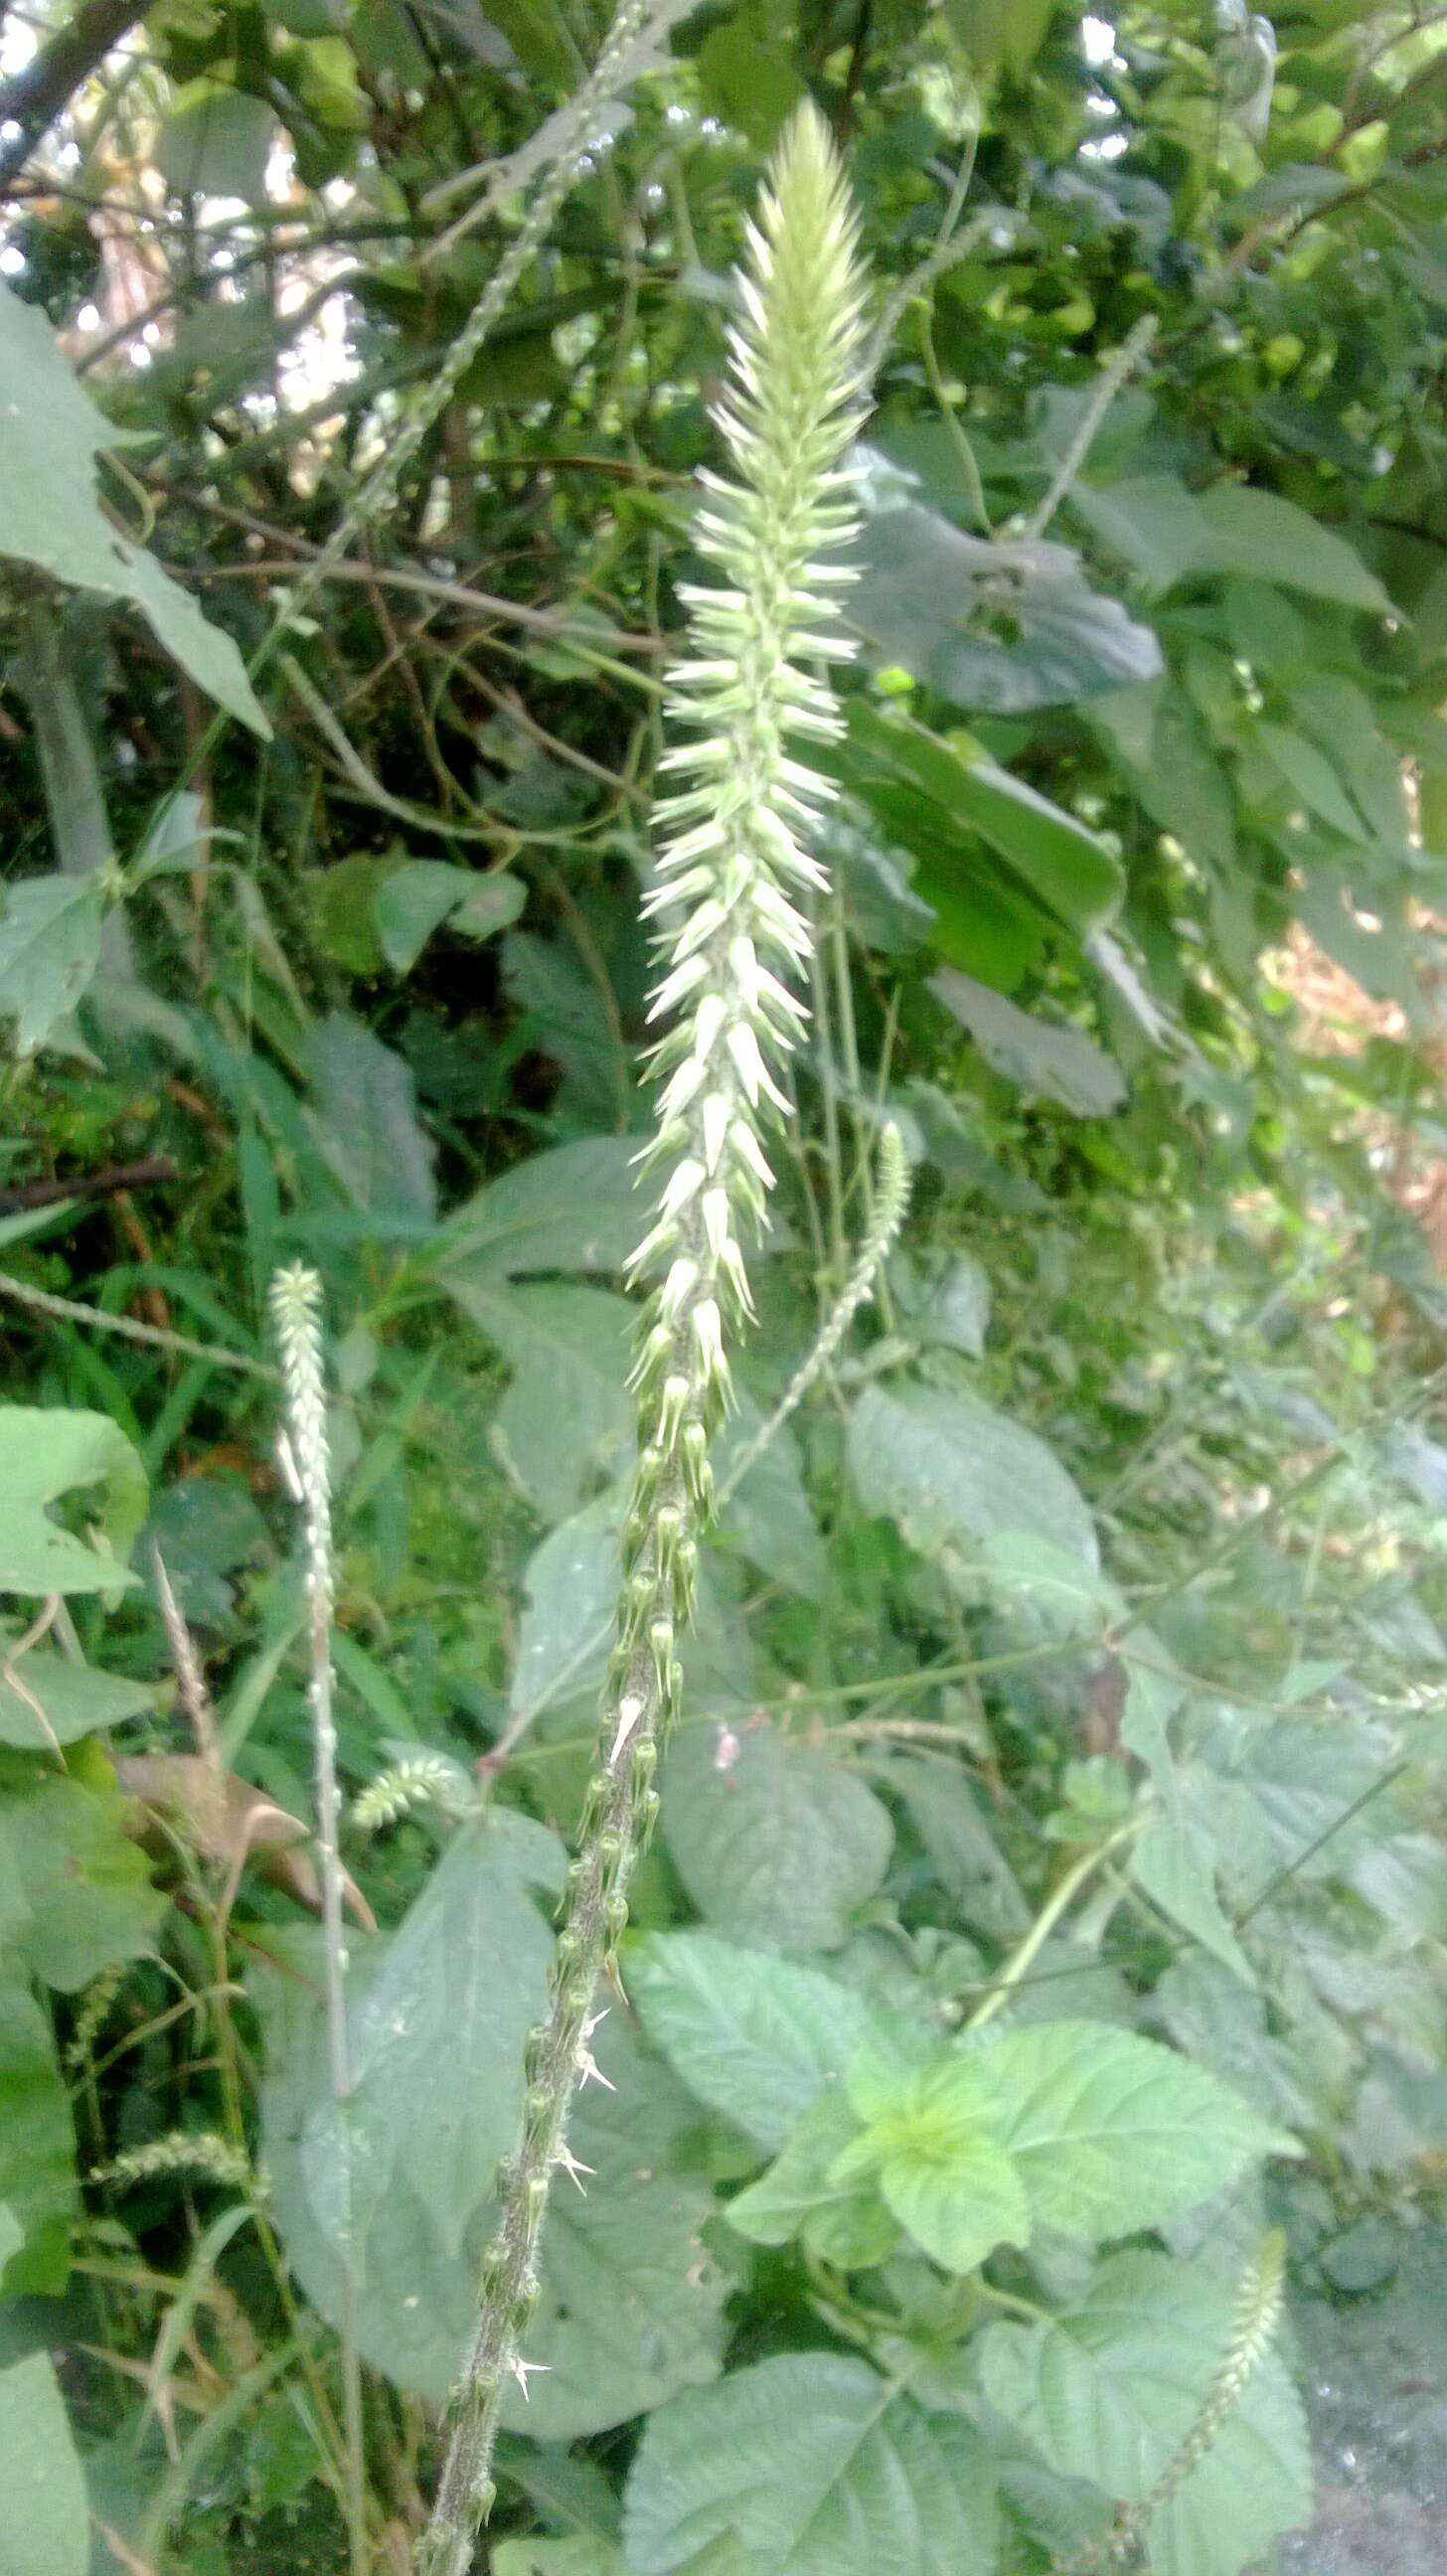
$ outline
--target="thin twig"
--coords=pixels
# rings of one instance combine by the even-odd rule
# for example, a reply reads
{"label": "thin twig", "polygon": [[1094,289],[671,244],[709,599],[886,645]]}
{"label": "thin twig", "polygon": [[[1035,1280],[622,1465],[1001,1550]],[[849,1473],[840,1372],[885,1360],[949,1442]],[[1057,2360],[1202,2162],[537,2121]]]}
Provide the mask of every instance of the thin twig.
{"label": "thin twig", "polygon": [[1158,317],[1152,313],[1140,317],[1110,361],[1103,367],[1066,452],[1043,499],[1026,522],[1024,534],[1033,541],[1042,537],[1072,488],[1109,409],[1133,373],[1144,360],[1158,329]]}
{"label": "thin twig", "polygon": [[133,1342],[277,1384],[280,1373],[269,1364],[242,1352],[143,1323],[129,1316],[111,1315],[99,1309],[47,1292],[5,1273],[0,1273],[0,1296],[55,1321],[110,1333]]}

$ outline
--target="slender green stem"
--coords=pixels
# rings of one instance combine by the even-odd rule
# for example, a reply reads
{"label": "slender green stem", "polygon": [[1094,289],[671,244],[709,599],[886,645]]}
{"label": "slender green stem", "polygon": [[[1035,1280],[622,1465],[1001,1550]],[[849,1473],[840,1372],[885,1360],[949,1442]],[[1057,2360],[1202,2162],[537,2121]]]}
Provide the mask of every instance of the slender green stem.
{"label": "slender green stem", "polygon": [[971,2032],[983,2026],[999,2011],[1026,1974],[1084,1882],[1139,1830],[1141,1819],[1133,1816],[1113,1831],[1103,1842],[1090,1846],[1066,1872],[966,2025]]}

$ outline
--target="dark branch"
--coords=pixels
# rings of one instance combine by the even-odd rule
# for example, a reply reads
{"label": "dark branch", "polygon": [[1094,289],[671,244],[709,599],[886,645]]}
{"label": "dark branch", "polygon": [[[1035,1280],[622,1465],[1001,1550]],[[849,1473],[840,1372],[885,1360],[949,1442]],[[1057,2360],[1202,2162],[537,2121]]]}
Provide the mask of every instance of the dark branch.
{"label": "dark branch", "polygon": [[32,151],[78,87],[98,65],[112,46],[146,15],[152,0],[85,0],[70,21],[30,62],[0,85],[0,128],[13,123],[20,130],[0,144],[0,187],[6,188],[19,174]]}

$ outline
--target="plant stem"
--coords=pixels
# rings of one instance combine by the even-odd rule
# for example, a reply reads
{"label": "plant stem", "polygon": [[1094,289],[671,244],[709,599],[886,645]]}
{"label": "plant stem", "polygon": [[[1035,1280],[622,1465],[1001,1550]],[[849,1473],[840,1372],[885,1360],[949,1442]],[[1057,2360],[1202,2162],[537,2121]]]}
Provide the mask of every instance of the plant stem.
{"label": "plant stem", "polygon": [[998,2012],[1025,1975],[1081,1886],[1117,1849],[1133,1838],[1143,1820],[1133,1816],[1115,1829],[1103,1842],[1090,1846],[1070,1868],[1054,1890],[993,1985],[965,2026],[970,2031],[980,2028]]}
{"label": "plant stem", "polygon": [[331,2087],[342,2145],[341,2317],[345,2497],[351,2576],[367,2576],[364,2433],[360,2354],[359,2296],[352,2224],[351,2147],[348,2110],[351,2087],[346,1997],[346,1959],[331,1649],[335,1596],[321,1324],[321,1283],[316,1273],[298,1265],[278,1273],[272,1285],[272,1303],[282,1361],[288,1438],[303,1512],[309,1655],[308,1695],[313,1734],[324,1957],[324,1995]]}
{"label": "plant stem", "polygon": [[494,2492],[491,2473],[502,2398],[511,2380],[527,2388],[523,2343],[537,2294],[539,2248],[554,2169],[571,2169],[566,2129],[577,2086],[599,2075],[591,2051],[598,1983],[627,1924],[630,1875],[655,1818],[657,1743],[681,1705],[677,1639],[691,1617],[700,1536],[714,1502],[708,1447],[731,1394],[723,1334],[751,1312],[740,1233],[761,1228],[771,1175],[758,1137],[768,1112],[788,1107],[769,1061],[783,1062],[804,1015],[790,984],[808,970],[813,944],[799,897],[828,890],[824,873],[795,836],[815,823],[824,786],[790,753],[793,736],[832,740],[840,728],[832,694],[813,666],[841,648],[831,627],[838,567],[819,559],[853,530],[838,494],[841,456],[859,424],[862,289],[842,175],[823,121],[805,106],[782,137],[742,278],[729,389],[718,416],[737,479],[707,478],[694,539],[727,585],[686,590],[693,657],[675,671],[670,710],[701,738],[673,744],[663,761],[695,781],[665,799],[658,885],[647,908],[665,921],[652,1016],[672,1023],[653,1060],[664,1084],[649,1161],[666,1169],[657,1220],[632,1266],[667,1269],[650,1301],[636,1368],[641,1436],[597,1768],[588,1793],[553,1964],[550,2015],[528,2042],[521,2135],[504,2176],[502,2221],[484,2259],[479,2324],[452,2406],[452,2431],[429,2530],[418,2545],[417,2576],[465,2576]]}

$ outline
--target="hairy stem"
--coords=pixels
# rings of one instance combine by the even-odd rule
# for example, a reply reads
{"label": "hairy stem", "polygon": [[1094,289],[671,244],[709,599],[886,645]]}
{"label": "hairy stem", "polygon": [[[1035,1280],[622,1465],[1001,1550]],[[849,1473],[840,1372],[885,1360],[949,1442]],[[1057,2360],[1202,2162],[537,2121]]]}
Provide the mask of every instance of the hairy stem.
{"label": "hairy stem", "polygon": [[344,2231],[341,2252],[341,2340],[347,2524],[352,2576],[366,2576],[367,2564],[359,2298],[351,2220],[351,2152],[347,2124],[351,2079],[346,2000],[346,1955],[331,1654],[335,1595],[321,1323],[321,1281],[315,1272],[298,1264],[275,1275],[271,1294],[283,1379],[288,1444],[303,1516],[309,1657],[308,1695],[313,1734],[319,1870],[322,1906],[325,2012],[332,2093],[342,2131]]}
{"label": "hairy stem", "polygon": [[554,2170],[573,2169],[566,2132],[576,2087],[599,2074],[591,2053],[598,1984],[626,1925],[631,1871],[655,1819],[657,1745],[682,1696],[677,1640],[691,1617],[700,1532],[712,1513],[711,1438],[730,1396],[725,1338],[751,1311],[741,1238],[758,1234],[772,1177],[759,1136],[787,1103],[776,1076],[806,1015],[796,993],[813,948],[803,903],[828,885],[798,836],[816,823],[825,785],[793,755],[796,738],[833,739],[839,718],[819,663],[842,653],[833,600],[843,569],[825,556],[852,532],[839,461],[861,418],[862,285],[842,174],[822,119],[804,107],[781,140],[739,283],[729,388],[717,417],[735,477],[704,476],[694,542],[723,582],[681,592],[690,613],[690,658],[675,671],[669,711],[693,738],[674,741],[663,762],[689,782],[663,799],[659,881],[647,907],[660,921],[662,964],[651,1016],[670,1023],[653,1062],[664,1085],[649,1163],[666,1171],[655,1221],[633,1268],[664,1273],[649,1302],[636,1366],[641,1445],[624,1542],[624,1575],[599,1748],[554,1957],[550,2015],[528,2044],[521,2136],[504,2178],[502,2222],[484,2260],[479,2324],[453,2404],[451,2436],[430,2527],[418,2547],[418,2576],[464,2576],[493,2495],[491,2470],[502,2398],[511,2380],[526,2386],[525,2335],[538,2290],[538,2253]]}
{"label": "hairy stem", "polygon": [[846,1283],[799,1368],[774,1409],[733,1462],[718,1494],[717,1507],[720,1513],[837,1354],[855,1314],[869,1300],[908,1211],[911,1175],[899,1131],[891,1122],[881,1132],[877,1156],[876,1201],[871,1224]]}
{"label": "hairy stem", "polygon": [[1271,2231],[1242,2277],[1230,2345],[1186,2434],[1164,2471],[1144,2496],[1119,2511],[1105,2531],[1055,2567],[1052,2576],[1109,2576],[1109,2571],[1129,2569],[1140,2561],[1154,2519],[1176,2496],[1213,2445],[1273,2342],[1284,2304],[1285,2240],[1280,2231]]}

